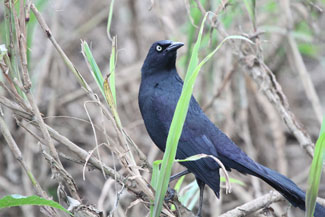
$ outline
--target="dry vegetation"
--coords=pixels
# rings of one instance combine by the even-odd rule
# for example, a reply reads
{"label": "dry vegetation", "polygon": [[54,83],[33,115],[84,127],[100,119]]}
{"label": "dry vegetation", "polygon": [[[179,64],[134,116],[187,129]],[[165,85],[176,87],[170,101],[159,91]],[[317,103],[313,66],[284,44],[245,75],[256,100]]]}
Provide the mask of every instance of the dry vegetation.
{"label": "dry vegetation", "polygon": [[[141,74],[140,69],[151,42],[162,39],[169,39],[186,43],[178,55],[178,70],[184,74],[191,47],[196,37],[197,29],[204,11],[212,11],[216,13],[207,23],[200,56],[205,56],[227,35],[245,35],[257,43],[253,48],[239,42],[228,42],[201,71],[194,90],[195,95],[210,118],[255,160],[286,175],[296,182],[302,189],[306,189],[309,165],[313,151],[313,141],[317,139],[325,103],[325,72],[324,1],[258,0],[256,7],[256,26],[253,25],[242,0],[201,1],[183,0],[176,1],[148,0],[119,0],[115,2],[110,35],[117,35],[116,83],[118,112],[125,132],[117,128],[106,104],[101,99],[106,110],[94,101],[94,95],[84,90],[76,79],[36,20],[30,20],[35,26],[30,47],[27,72],[31,81],[31,94],[19,104],[10,80],[4,74],[9,67],[1,61],[0,107],[3,121],[1,127],[9,130],[23,157],[17,161],[18,150],[13,151],[4,134],[0,135],[0,197],[11,194],[32,195],[37,194],[50,197],[67,207],[65,193],[87,205],[112,216],[147,216],[151,189],[145,187],[151,176],[149,163],[162,158],[162,154],[149,138],[139,112],[137,97]],[[98,89],[80,51],[80,39],[87,41],[102,72],[108,74],[111,43],[106,34],[107,17],[110,1],[94,0],[46,1],[39,10],[57,42],[94,91],[101,97]],[[232,184],[233,193],[227,195],[223,192],[219,201],[211,191],[206,188],[203,217],[215,217],[268,193],[271,189],[268,185],[253,177],[241,175],[234,171],[230,176],[243,182],[247,185]],[[302,216],[301,211],[291,208],[280,196],[269,194],[264,201],[251,216]],[[56,211],[29,206],[0,210],[0,216],[43,216]],[[4,44],[4,4],[2,0],[0,8],[0,44]],[[125,144],[130,146],[138,167],[131,168]],[[26,174],[24,166],[32,172],[39,184],[39,189],[35,188]],[[323,178],[318,196],[325,198],[325,182]],[[146,159],[134,149],[128,135],[145,155]],[[192,175],[187,175],[182,188],[194,180]],[[181,171],[181,165],[175,164],[173,173]],[[37,117],[37,107],[42,115],[44,124]],[[241,209],[254,210],[245,206]],[[74,180],[75,185],[67,183]],[[56,130],[56,135],[49,127]],[[47,192],[42,194],[40,188]]]}

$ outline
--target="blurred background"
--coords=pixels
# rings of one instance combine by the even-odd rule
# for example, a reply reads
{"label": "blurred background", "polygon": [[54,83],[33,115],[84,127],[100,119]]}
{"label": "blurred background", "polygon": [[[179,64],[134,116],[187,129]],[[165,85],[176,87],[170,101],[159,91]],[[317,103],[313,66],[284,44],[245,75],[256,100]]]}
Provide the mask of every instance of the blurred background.
{"label": "blurred background", "polygon": [[[324,115],[325,101],[325,18],[324,13],[325,1],[302,1],[298,0],[286,1],[264,0],[256,1],[256,30],[242,0],[202,0],[198,1],[186,0],[121,0],[115,1],[110,34],[117,37],[116,87],[118,112],[125,130],[139,147],[147,155],[149,163],[162,158],[162,154],[150,139],[146,131],[139,111],[137,98],[141,74],[141,67],[150,45],[157,40],[168,39],[186,43],[178,52],[177,68],[183,78],[203,15],[201,6],[207,11],[217,12],[216,28],[207,22],[200,52],[201,59],[213,50],[224,37],[220,32],[220,27],[230,35],[240,35],[254,38],[258,37],[261,49],[259,53],[275,76],[288,100],[292,112],[315,143],[319,134],[321,117],[317,111]],[[297,183],[302,189],[306,190],[308,174],[311,158],[299,144],[296,138],[288,128],[273,104],[269,102],[242,65],[232,42],[226,42],[201,71],[193,93],[212,121],[255,160],[287,176]],[[88,112],[94,125],[103,125],[103,118],[98,107],[80,86],[40,27],[36,19],[32,16],[28,24],[28,67],[32,82],[32,92],[46,123],[87,151],[92,151],[96,146],[94,132],[89,122]],[[90,0],[36,0],[33,1],[47,22],[56,40],[94,91],[101,97],[100,93],[81,53],[81,39],[88,43],[99,66],[105,77],[109,72],[109,63],[112,46],[106,31],[110,1]],[[110,178],[106,179],[99,170],[86,170],[84,181],[82,175],[83,165],[61,158],[63,165],[76,181],[80,195],[85,204],[91,204],[108,215],[114,208],[113,216],[146,216],[149,210],[141,203],[131,206],[137,197],[116,183]],[[272,190],[267,184],[249,176],[245,176],[233,171],[230,176],[243,184],[232,184],[233,193],[226,195],[223,188],[219,201],[210,189],[206,188],[203,209],[203,217],[214,217],[266,193]],[[2,107],[5,120],[26,161],[43,188],[57,201],[57,181],[51,178],[51,169],[41,153],[41,147],[37,140],[16,124],[13,112],[6,107]],[[18,193],[24,195],[35,195],[30,182],[0,134],[0,196]],[[180,196],[187,207],[196,211],[197,207],[198,194],[193,175],[187,175],[180,190]],[[0,210],[0,216],[43,216],[38,207],[24,206],[20,207]],[[268,216],[303,216],[302,212],[290,207],[286,201],[270,205],[273,209]],[[101,146],[101,160],[122,174],[125,172],[119,161],[107,146]],[[313,104],[303,83],[310,78],[319,100]],[[2,0],[0,8],[0,44],[5,44],[4,19],[4,5]],[[297,62],[297,56],[287,37],[288,31],[291,31],[303,62]],[[108,135],[114,140],[116,136],[110,123],[106,123]],[[325,198],[325,178],[322,179],[319,196]],[[59,143],[55,143],[58,151],[69,156],[69,152]],[[105,135],[99,130],[97,134],[98,145],[105,141]],[[184,169],[179,164],[175,164],[173,174]],[[0,95],[11,98],[4,89],[0,88]],[[307,70],[308,79],[300,74],[303,67]],[[144,171],[143,175],[149,183],[151,174]],[[290,11],[285,13],[284,1],[288,3]],[[288,13],[292,23],[289,29]],[[250,216],[261,216],[258,212]],[[120,196],[116,207],[117,195]],[[3,72],[0,78],[4,82]],[[239,47],[241,42],[235,42]]]}

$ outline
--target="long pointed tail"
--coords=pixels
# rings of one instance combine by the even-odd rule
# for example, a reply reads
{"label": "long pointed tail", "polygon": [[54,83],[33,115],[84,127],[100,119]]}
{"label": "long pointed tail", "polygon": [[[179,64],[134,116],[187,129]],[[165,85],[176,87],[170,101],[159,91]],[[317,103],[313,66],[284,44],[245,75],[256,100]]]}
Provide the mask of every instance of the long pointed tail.
{"label": "long pointed tail", "polygon": [[[249,168],[254,171],[254,175],[262,179],[278,191],[294,206],[298,206],[300,209],[305,210],[305,192],[302,191],[296,184],[286,177],[280,174],[279,173],[268,168],[258,164],[258,169],[254,167],[253,169]],[[315,217],[325,217],[325,207],[324,207],[317,203],[316,206],[314,214]]]}

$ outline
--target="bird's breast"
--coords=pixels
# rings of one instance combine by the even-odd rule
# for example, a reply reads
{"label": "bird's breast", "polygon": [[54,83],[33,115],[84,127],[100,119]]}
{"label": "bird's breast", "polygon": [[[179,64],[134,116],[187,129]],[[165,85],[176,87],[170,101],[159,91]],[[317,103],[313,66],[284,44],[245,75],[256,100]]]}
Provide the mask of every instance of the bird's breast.
{"label": "bird's breast", "polygon": [[141,82],[139,94],[139,105],[142,116],[147,130],[151,138],[158,147],[163,151],[165,150],[165,147],[169,129],[177,102],[181,93],[182,84],[173,77],[164,77],[164,79],[154,80],[145,80]]}

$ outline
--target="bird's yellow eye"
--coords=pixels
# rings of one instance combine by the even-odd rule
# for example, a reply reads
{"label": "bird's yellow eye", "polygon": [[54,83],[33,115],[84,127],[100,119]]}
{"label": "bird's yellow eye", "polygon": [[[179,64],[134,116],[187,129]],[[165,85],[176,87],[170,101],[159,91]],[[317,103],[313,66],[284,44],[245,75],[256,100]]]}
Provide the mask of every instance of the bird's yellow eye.
{"label": "bird's yellow eye", "polygon": [[162,47],[159,45],[156,46],[156,51],[161,52],[162,51]]}

